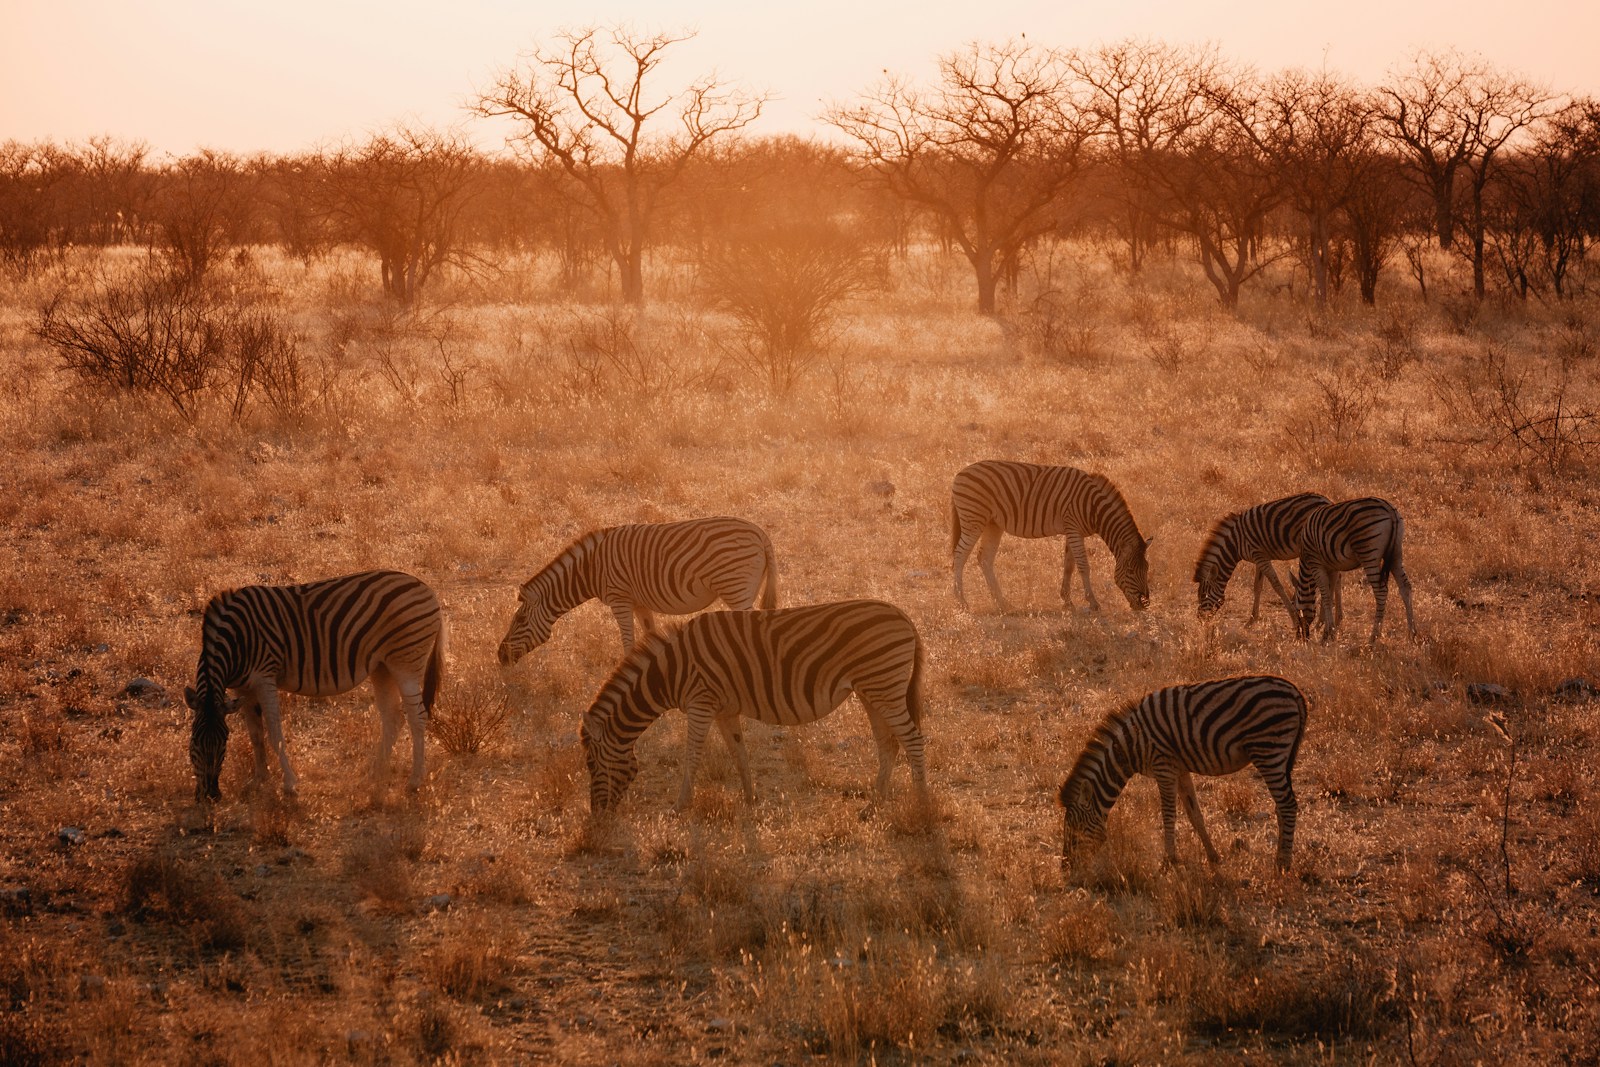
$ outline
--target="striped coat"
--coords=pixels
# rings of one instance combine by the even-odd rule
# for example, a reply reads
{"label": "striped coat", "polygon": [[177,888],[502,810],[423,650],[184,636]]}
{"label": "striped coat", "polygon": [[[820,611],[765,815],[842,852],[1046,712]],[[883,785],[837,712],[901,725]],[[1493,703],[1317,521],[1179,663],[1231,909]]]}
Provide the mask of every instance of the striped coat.
{"label": "striped coat", "polygon": [[1070,608],[1072,575],[1075,563],[1091,610],[1100,610],[1091,582],[1083,538],[1098,535],[1116,557],[1114,581],[1134,610],[1143,610],[1149,603],[1147,539],[1142,536],[1119,490],[1104,476],[1064,466],[1052,466],[986,459],[958,471],[952,484],[951,541],[956,599],[966,608],[962,572],[975,545],[989,591],[1002,610],[1009,610],[992,568],[1002,533],[1029,538],[1066,535],[1066,550],[1061,588],[1062,599]]}
{"label": "striped coat", "polygon": [[1292,683],[1274,676],[1244,676],[1159,689],[1107,716],[1096,728],[1058,793],[1063,812],[1063,863],[1064,867],[1082,841],[1103,841],[1108,814],[1133,774],[1153,776],[1159,788],[1166,860],[1176,864],[1175,834],[1176,806],[1180,799],[1212,865],[1220,860],[1201,817],[1191,775],[1226,775],[1254,765],[1274,798],[1278,825],[1277,864],[1286,871],[1290,865],[1298,806],[1291,778],[1308,711],[1304,697]]}
{"label": "striped coat", "polygon": [[1280,597],[1292,621],[1297,617],[1293,599],[1276,574],[1271,561],[1296,559],[1300,556],[1301,528],[1310,512],[1329,503],[1328,497],[1313,493],[1302,493],[1278,499],[1226,515],[1215,524],[1204,543],[1197,561],[1193,580],[1197,583],[1198,613],[1203,617],[1213,615],[1222,607],[1228,583],[1239,563],[1247,561],[1255,566],[1254,598],[1249,623],[1253,624],[1258,618],[1263,582],[1269,582]]}
{"label": "striped coat", "polygon": [[754,790],[739,723],[742,716],[777,725],[807,724],[829,714],[854,691],[866,709],[879,754],[878,796],[886,795],[896,749],[904,748],[919,795],[925,791],[921,693],[922,647],[915,627],[899,608],[874,600],[854,600],[769,611],[732,611],[701,614],[673,630],[649,636],[626,657],[600,691],[583,719],[581,738],[591,779],[591,810],[601,812],[618,803],[638,771],[635,742],[647,727],[669,709],[682,708],[688,719],[688,741],[678,807],[686,808],[707,734],[715,722],[736,761],[746,798],[753,801]]}
{"label": "striped coat", "polygon": [[591,599],[601,599],[618,621],[624,653],[635,645],[634,616],[647,632],[653,623],[652,613],[689,614],[706,608],[719,599],[732,609],[747,609],[755,605],[759,592],[761,608],[777,607],[777,578],[775,558],[769,536],[758,525],[738,518],[716,517],[668,523],[623,525],[592,531],[571,544],[520,588],[518,607],[498,651],[499,662],[507,667],[549,639],[555,620]]}
{"label": "striped coat", "polygon": [[252,742],[256,784],[266,779],[263,727],[277,755],[286,795],[295,794],[298,782],[285,749],[277,692],[322,696],[344,693],[371,677],[382,722],[380,742],[372,766],[376,777],[392,751],[402,714],[409,725],[413,754],[410,788],[419,788],[424,776],[424,731],[441,680],[444,637],[440,604],[430,586],[407,574],[383,569],[291,586],[249,586],[216,594],[205,609],[195,686],[186,689],[186,700],[193,713],[190,748],[198,801],[220,799],[219,781],[228,735],[227,714],[241,709]]}
{"label": "striped coat", "polygon": [[1395,507],[1384,499],[1368,497],[1332,504],[1314,510],[1303,525],[1300,564],[1296,575],[1297,625],[1300,637],[1307,640],[1318,613],[1317,599],[1320,592],[1323,640],[1331,639],[1342,621],[1332,605],[1340,572],[1361,568],[1375,595],[1375,616],[1369,642],[1375,644],[1381,633],[1388,592],[1388,581],[1392,575],[1405,608],[1408,630],[1414,639],[1417,635],[1409,578],[1404,569],[1402,548],[1404,523]]}

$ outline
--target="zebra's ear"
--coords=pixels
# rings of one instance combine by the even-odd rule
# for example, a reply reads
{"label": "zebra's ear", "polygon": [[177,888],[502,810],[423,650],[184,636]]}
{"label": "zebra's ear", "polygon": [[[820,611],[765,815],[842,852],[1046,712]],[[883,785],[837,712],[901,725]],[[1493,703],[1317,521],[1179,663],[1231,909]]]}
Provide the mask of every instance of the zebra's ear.
{"label": "zebra's ear", "polygon": [[1145,546],[1147,547],[1152,544],[1154,540],[1153,536],[1145,538]]}
{"label": "zebra's ear", "polygon": [[184,694],[185,704],[192,710],[199,711],[196,690],[192,687],[185,687]]}

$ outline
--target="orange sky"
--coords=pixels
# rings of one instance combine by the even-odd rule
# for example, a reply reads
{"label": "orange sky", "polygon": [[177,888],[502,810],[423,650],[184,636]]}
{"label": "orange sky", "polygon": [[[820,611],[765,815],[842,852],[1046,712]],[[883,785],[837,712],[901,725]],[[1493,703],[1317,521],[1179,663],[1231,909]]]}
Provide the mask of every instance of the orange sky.
{"label": "orange sky", "polygon": [[[822,132],[814,117],[827,99],[848,98],[889,69],[925,78],[936,54],[972,40],[1000,40],[1019,34],[1048,45],[1087,46],[1135,35],[1179,43],[1215,42],[1227,56],[1266,68],[1321,65],[1372,81],[1419,48],[1459,47],[1560,90],[1600,94],[1600,1],[1336,0],[1311,18],[1312,5],[1281,0],[1168,0],[924,3],[835,0],[778,4],[752,0],[577,2],[570,0],[391,0],[383,2],[336,0],[0,0],[0,138],[76,140],[99,132],[146,141],[160,151],[185,152],[201,145],[237,151],[293,151],[407,118],[444,126],[463,121],[462,100],[550,30],[594,22],[628,22],[645,29],[696,28],[700,37],[679,49],[677,72],[685,77],[707,69],[778,95],[755,130],[769,132]],[[487,146],[497,140],[479,124],[478,137]]]}

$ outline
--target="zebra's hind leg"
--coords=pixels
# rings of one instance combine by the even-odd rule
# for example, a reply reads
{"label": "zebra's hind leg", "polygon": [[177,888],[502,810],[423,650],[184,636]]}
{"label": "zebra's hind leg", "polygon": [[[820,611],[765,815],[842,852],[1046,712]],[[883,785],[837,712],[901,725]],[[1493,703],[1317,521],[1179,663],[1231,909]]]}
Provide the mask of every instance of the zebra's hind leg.
{"label": "zebra's hind leg", "polygon": [[1293,788],[1290,768],[1273,763],[1264,762],[1269,756],[1254,761],[1274,801],[1278,826],[1276,865],[1280,871],[1287,872],[1291,866],[1293,846],[1298,809],[1298,802]]}
{"label": "zebra's hind leg", "polygon": [[412,746],[412,768],[407,784],[407,789],[414,792],[422,786],[425,776],[425,743],[428,715],[422,700],[422,679],[417,676],[395,678],[401,694],[406,720],[408,724]]}
{"label": "zebra's hind leg", "polygon": [[390,761],[404,715],[404,700],[395,678],[386,668],[379,666],[370,676],[380,720],[380,736],[373,752],[370,768],[370,778],[375,797],[387,779]]}
{"label": "zebra's hind leg", "polygon": [[1191,776],[1188,771],[1178,770],[1176,778],[1185,812],[1204,848],[1209,862],[1214,866],[1218,864],[1220,859],[1206,829]]}
{"label": "zebra's hind leg", "polygon": [[[1263,578],[1269,582],[1282,601],[1293,623],[1296,613],[1294,599],[1289,590],[1283,585],[1270,561],[1263,561],[1257,564],[1256,592],[1257,602],[1259,603]],[[1255,622],[1254,612],[1250,621]]]}
{"label": "zebra's hind leg", "polygon": [[717,724],[730,754],[734,758],[747,802],[753,804],[756,798],[747,750],[744,744],[738,715],[724,715],[718,717]]}
{"label": "zebra's hind leg", "polygon": [[633,649],[635,641],[635,634],[634,621],[635,610],[632,604],[624,602],[608,602],[607,606],[612,612],[619,626],[623,655],[625,656]]}
{"label": "zebra's hind leg", "polygon": [[1062,599],[1067,608],[1071,609],[1071,581],[1074,565],[1080,575],[1086,599],[1091,612],[1099,612],[1100,607],[1091,585],[1087,554],[1081,534],[1069,530],[1066,534],[1066,549],[1061,590]]}
{"label": "zebra's hind leg", "polygon": [[1369,645],[1376,645],[1381,635],[1382,627],[1388,595],[1388,576],[1382,571],[1381,566],[1376,573],[1369,571],[1367,575],[1368,580],[1371,585],[1375,599],[1375,613],[1373,626],[1369,640]]}
{"label": "zebra's hind leg", "polygon": [[967,525],[957,519],[958,531],[952,551],[953,583],[954,595],[963,609],[969,609],[964,590],[964,568],[972,551],[978,540],[977,536],[969,534]]}

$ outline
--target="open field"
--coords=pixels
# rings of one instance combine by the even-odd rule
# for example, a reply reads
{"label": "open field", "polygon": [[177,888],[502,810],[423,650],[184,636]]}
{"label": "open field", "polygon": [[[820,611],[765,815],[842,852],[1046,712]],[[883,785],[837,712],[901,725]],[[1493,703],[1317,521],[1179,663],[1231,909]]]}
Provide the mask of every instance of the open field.
{"label": "open field", "polygon": [[[924,250],[847,309],[838,342],[785,396],[724,355],[729,324],[695,303],[686,268],[657,264],[653,305],[634,315],[555,294],[540,263],[486,284],[448,278],[421,312],[402,314],[369,299],[371,263],[341,254],[303,264],[263,250],[232,267],[298,334],[306,381],[299,406],[204,404],[186,421],[154,397],[101,394],[61,370],[30,330],[63,270],[0,289],[0,910],[0,1061],[195,1064],[486,1062],[660,1063],[1594,1063],[1600,1033],[1600,703],[1555,699],[1564,679],[1598,681],[1600,490],[1593,451],[1476,441],[1498,429],[1470,397],[1519,377],[1529,405],[1565,379],[1569,411],[1600,401],[1600,305],[1420,303],[1407,291],[1321,314],[1264,284],[1227,315],[1198,277],[1164,264],[1133,280],[1076,245],[1058,318],[996,321],[970,313],[966,268]],[[684,724],[669,715],[641,740],[642,771],[613,823],[591,826],[577,722],[617,656],[616,623],[598,603],[578,610],[503,680],[493,661],[521,581],[587,528],[708,514],[743,515],[767,528],[778,550],[783,604],[872,595],[904,607],[926,641],[931,819],[915,811],[903,766],[886,810],[865,811],[876,757],[856,703],[807,729],[746,728],[760,801],[744,804],[731,760],[714,740],[689,813],[673,813]],[[363,775],[378,723],[367,686],[335,700],[284,699],[301,800],[241,796],[251,758],[238,729],[211,815],[194,806],[182,688],[192,682],[205,601],[229,585],[300,581],[377,566],[409,570],[439,590],[450,625],[441,721],[507,717],[474,754],[429,742],[429,783],[412,799],[395,775],[376,796]],[[1293,874],[1272,875],[1273,809],[1252,774],[1196,783],[1224,864],[1210,872],[1188,827],[1178,828],[1184,867],[1163,871],[1155,786],[1138,778],[1118,805],[1099,860],[1063,881],[1056,790],[1094,721],[1122,702],[1165,684],[1245,672],[1284,674],[1311,700],[1296,782],[1302,805]],[[1212,639],[1199,631],[1191,573],[1202,535],[1223,512],[1300,490],[1390,499],[1402,513],[1422,641],[1408,642],[1397,596],[1380,646],[1366,650],[1372,593],[1347,577],[1345,630],[1334,643],[1299,643],[1271,592],[1247,631],[1250,568],[1242,567]],[[999,616],[969,564],[967,615],[950,594],[948,504],[953,472],[985,456],[1067,464],[1103,472],[1120,486],[1151,545],[1152,609],[1134,616],[1112,586],[1110,554],[1090,545],[1100,615],[1061,612],[1061,541],[1004,541],[997,570],[1018,612]],[[1509,747],[1466,688],[1498,684],[1516,759],[1506,799]]]}

